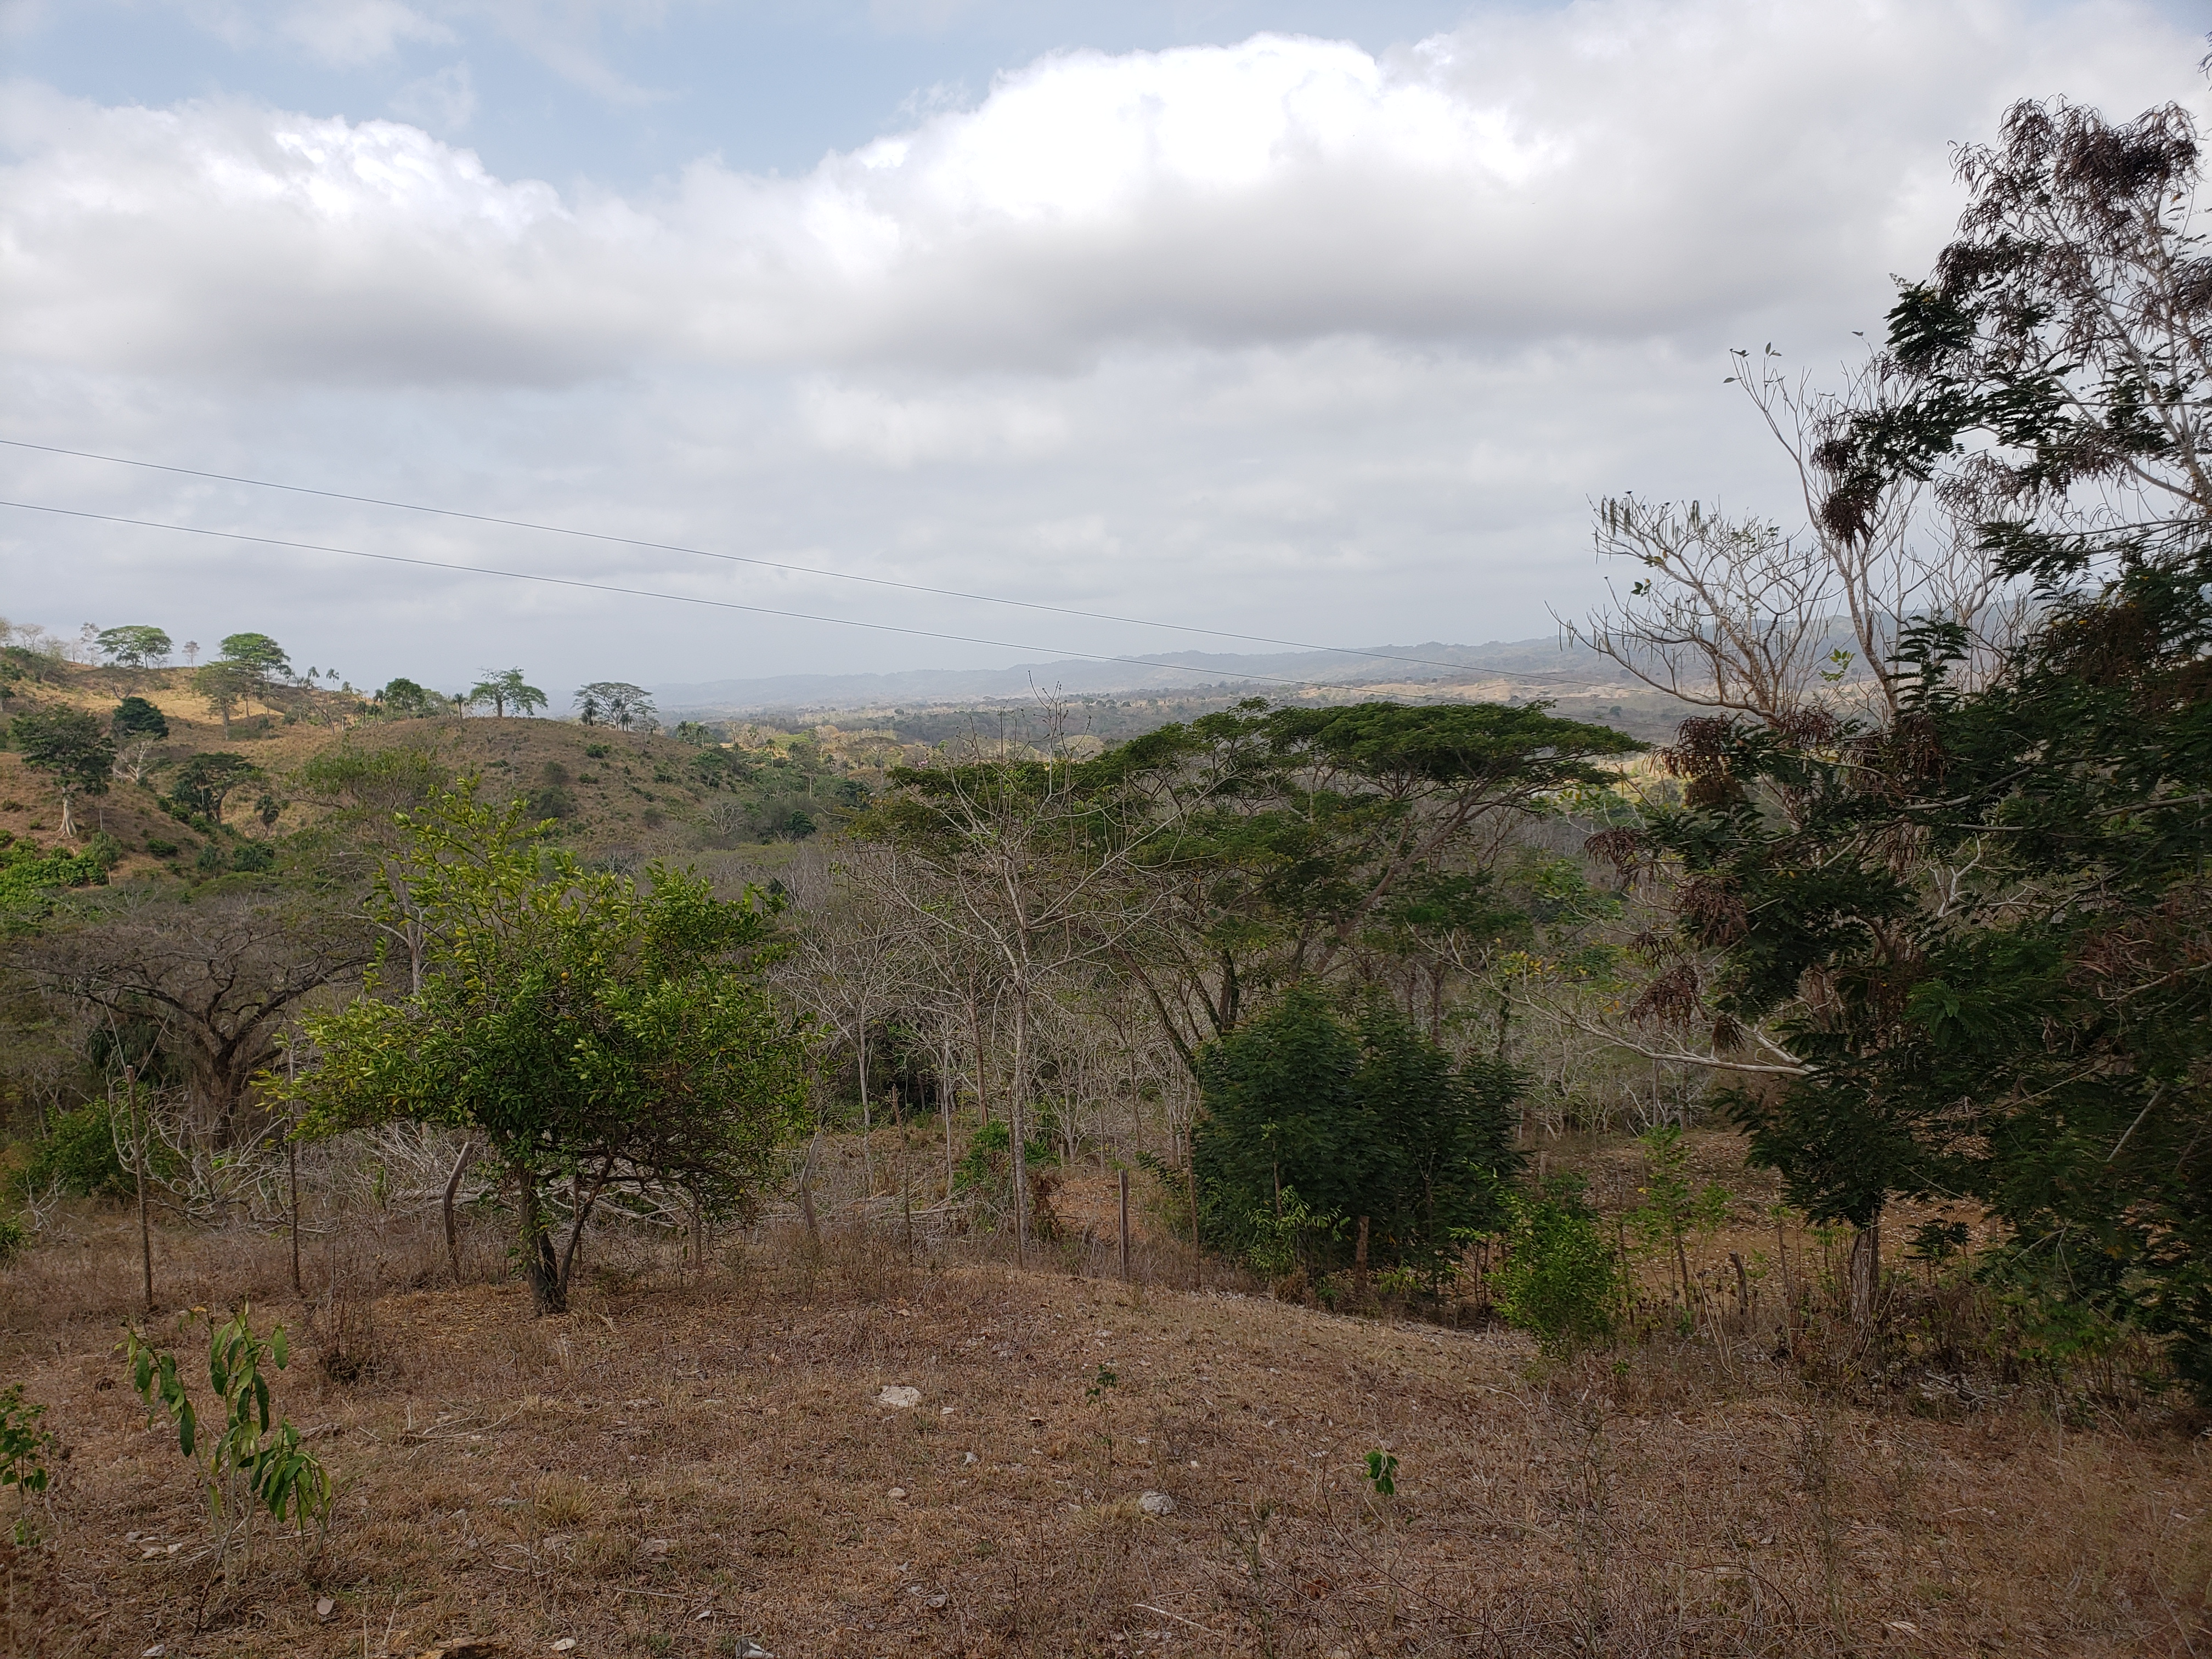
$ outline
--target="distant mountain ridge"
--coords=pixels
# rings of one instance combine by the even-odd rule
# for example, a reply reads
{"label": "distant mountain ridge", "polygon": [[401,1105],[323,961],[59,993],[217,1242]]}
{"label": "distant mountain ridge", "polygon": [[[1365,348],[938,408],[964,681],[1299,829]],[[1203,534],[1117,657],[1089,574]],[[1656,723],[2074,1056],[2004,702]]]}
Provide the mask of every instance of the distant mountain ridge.
{"label": "distant mountain ridge", "polygon": [[797,675],[660,684],[652,689],[665,714],[737,714],[775,709],[826,709],[1030,697],[1039,691],[1085,695],[1194,693],[1248,684],[1257,696],[1303,685],[1453,683],[1491,674],[1538,680],[1555,675],[1582,680],[1613,678],[1619,670],[1578,643],[1565,645],[1555,637],[1466,646],[1437,642],[1364,647],[1349,651],[1291,651],[1269,653],[1164,653],[1112,660],[1062,659],[1016,665],[1004,669],[916,670],[883,674]]}

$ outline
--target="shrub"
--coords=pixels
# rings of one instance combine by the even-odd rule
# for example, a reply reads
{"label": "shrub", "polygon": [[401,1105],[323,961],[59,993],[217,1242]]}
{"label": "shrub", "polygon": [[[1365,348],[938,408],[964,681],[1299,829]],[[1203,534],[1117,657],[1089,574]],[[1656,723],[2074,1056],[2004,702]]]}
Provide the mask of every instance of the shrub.
{"label": "shrub", "polygon": [[147,853],[158,859],[166,859],[175,856],[180,850],[179,843],[159,837],[149,836],[145,843]]}
{"label": "shrub", "polygon": [[0,1266],[7,1266],[27,1249],[30,1239],[29,1232],[18,1218],[0,1215]]}
{"label": "shrub", "polygon": [[1406,1266],[1434,1285],[1450,1271],[1466,1233],[1487,1233],[1505,1219],[1499,1193],[1519,1161],[1510,1145],[1520,1077],[1508,1066],[1480,1059],[1457,1065],[1383,999],[1370,999],[1348,1024],[1316,990],[1298,989],[1272,1011],[1202,1051],[1200,1068],[1204,1113],[1194,1133],[1194,1158],[1202,1194],[1202,1223],[1212,1239],[1260,1266],[1281,1261],[1286,1195],[1294,1193],[1308,1221],[1295,1231],[1308,1266],[1322,1272],[1349,1259],[1361,1216],[1370,1220],[1370,1260],[1378,1267]]}
{"label": "shrub", "polygon": [[118,1155],[109,1105],[97,1100],[54,1118],[47,1138],[38,1143],[21,1179],[27,1192],[41,1192],[58,1185],[64,1191],[81,1196],[121,1196],[135,1190],[135,1183]]}
{"label": "shrub", "polygon": [[1506,1201],[1511,1215],[1505,1261],[1490,1277],[1497,1307],[1510,1324],[1533,1333],[1546,1352],[1559,1352],[1611,1336],[1625,1287],[1620,1263],[1601,1235],[1578,1177],[1562,1176],[1551,1178],[1534,1194],[1509,1194]]}

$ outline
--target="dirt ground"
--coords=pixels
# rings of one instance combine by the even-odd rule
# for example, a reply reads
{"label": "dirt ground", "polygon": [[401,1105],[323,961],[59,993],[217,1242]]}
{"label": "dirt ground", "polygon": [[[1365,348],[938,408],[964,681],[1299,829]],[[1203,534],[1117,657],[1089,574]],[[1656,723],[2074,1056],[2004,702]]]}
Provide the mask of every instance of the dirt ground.
{"label": "dirt ground", "polygon": [[[167,1269],[173,1291],[211,1300],[252,1290],[259,1321],[286,1320],[300,1340],[276,1406],[311,1432],[340,1488],[326,1542],[259,1535],[252,1562],[216,1577],[208,1516],[169,1431],[150,1430],[112,1349],[134,1261],[103,1249],[0,1274],[0,1381],[22,1381],[67,1447],[32,1547],[6,1551],[6,1651],[27,1656],[417,1655],[477,1637],[519,1654],[1034,1655],[2185,1654],[2206,1650],[2212,1497],[2204,1442],[2172,1416],[2075,1427],[2024,1395],[1975,1410],[1824,1400],[1763,1355],[1668,1341],[1555,1364],[1517,1336],[1334,1316],[1262,1297],[907,1259],[896,1242],[843,1235],[814,1256],[789,1237],[726,1253],[702,1281],[665,1259],[604,1260],[565,1317],[535,1321],[513,1284],[401,1291],[349,1313],[353,1382],[325,1374],[333,1309],[289,1305],[288,1266],[265,1243],[244,1260],[205,1249]],[[1395,1496],[1367,1480],[1369,1451],[1396,1457]],[[204,1394],[204,1341],[183,1370]]]}

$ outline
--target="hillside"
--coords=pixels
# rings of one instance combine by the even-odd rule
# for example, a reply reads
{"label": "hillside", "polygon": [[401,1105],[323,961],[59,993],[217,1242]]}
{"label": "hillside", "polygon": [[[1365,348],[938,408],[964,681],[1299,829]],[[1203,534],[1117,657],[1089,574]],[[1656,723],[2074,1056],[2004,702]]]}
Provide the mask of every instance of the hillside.
{"label": "hillside", "polygon": [[[532,1322],[518,1286],[497,1283],[500,1239],[472,1237],[465,1287],[430,1288],[441,1253],[427,1235],[374,1218],[349,1244],[415,1282],[374,1304],[290,1297],[280,1238],[161,1239],[164,1296],[222,1305],[241,1292],[302,1338],[276,1404],[311,1431],[344,1493],[325,1547],[266,1538],[239,1583],[212,1580],[206,1512],[167,1435],[151,1430],[107,1349],[135,1291],[134,1241],[119,1216],[80,1218],[78,1249],[46,1250],[0,1279],[15,1340],[1,1348],[69,1449],[56,1488],[66,1553],[0,1552],[13,1589],[0,1632],[37,1655],[371,1655],[574,1652],[872,1658],[880,1655],[1503,1655],[2181,1653],[2199,1623],[2212,1480],[2184,1437],[2060,1427],[2034,1407],[1824,1396],[1748,1344],[1733,1356],[1688,1341],[1547,1362],[1521,1334],[1335,1316],[1268,1298],[1189,1287],[1170,1256],[1134,1285],[958,1260],[841,1230],[812,1255],[788,1222],[729,1248],[703,1279],[674,1250],[604,1239],[592,1285],[567,1318]],[[1369,1452],[1396,1458],[1393,1494],[1367,1480]]]}

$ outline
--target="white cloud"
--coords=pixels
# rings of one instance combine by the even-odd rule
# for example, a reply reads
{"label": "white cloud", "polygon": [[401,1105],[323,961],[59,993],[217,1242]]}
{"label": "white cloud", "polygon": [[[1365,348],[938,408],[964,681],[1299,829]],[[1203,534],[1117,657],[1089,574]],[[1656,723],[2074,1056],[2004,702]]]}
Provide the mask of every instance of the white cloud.
{"label": "white cloud", "polygon": [[315,59],[335,67],[354,67],[379,62],[392,55],[402,43],[452,44],[456,38],[449,27],[395,0],[309,0],[288,10],[276,22],[276,33],[304,49]]}
{"label": "white cloud", "polygon": [[404,85],[394,94],[390,105],[394,113],[430,132],[448,137],[466,128],[477,112],[477,100],[471,70],[467,62],[457,63]]}
{"label": "white cloud", "polygon": [[[1339,641],[1527,635],[1589,586],[1586,498],[1626,486],[1788,509],[1754,422],[1721,386],[1723,348],[1772,339],[1814,369],[1881,316],[1890,270],[1924,270],[1957,210],[1945,142],[1987,137],[2010,99],[2061,91],[2121,112],[2202,92],[2196,43],[2148,10],[2108,0],[2030,12],[1995,0],[1804,6],[1748,0],[1588,0],[1561,11],[1497,14],[1387,60],[1339,43],[1278,37],[1164,53],[1056,55],[1002,76],[985,98],[785,179],[701,161],[658,190],[626,195],[501,177],[449,141],[470,84],[432,77],[404,123],[313,117],[233,100],[110,108],[16,84],[0,111],[0,356],[21,435],[1022,597]],[[173,633],[258,626],[362,679],[362,638],[414,641],[382,673],[498,659],[641,681],[945,659],[946,647],[246,550],[227,553],[0,519],[15,608],[73,625],[85,582],[128,586]],[[19,496],[167,517],[1087,649],[1158,651],[1175,637],[988,612],[686,561],[216,491],[11,458]],[[211,594],[252,592],[254,611],[192,619]]]}
{"label": "white cloud", "polygon": [[[1119,339],[1227,345],[1348,333],[1492,342],[1669,331],[1768,306],[1861,295],[1869,264],[1917,258],[1949,211],[1942,142],[1989,128],[2001,104],[2024,89],[2138,98],[2180,81],[2190,45],[2145,13],[2093,3],[2022,30],[2016,10],[1996,4],[1770,6],[1747,0],[1601,0],[1553,15],[1487,18],[1387,64],[1346,44],[1265,35],[1231,47],[1050,57],[1002,77],[979,108],[945,112],[787,181],[698,161],[664,193],[627,200],[492,177],[474,156],[412,129],[219,103],[104,109],[27,92],[14,99],[6,230],[31,255],[9,270],[7,346],[45,358],[149,368],[223,364],[271,374],[544,382],[662,360],[1066,369]],[[458,79],[416,110],[451,125],[469,89]]]}

